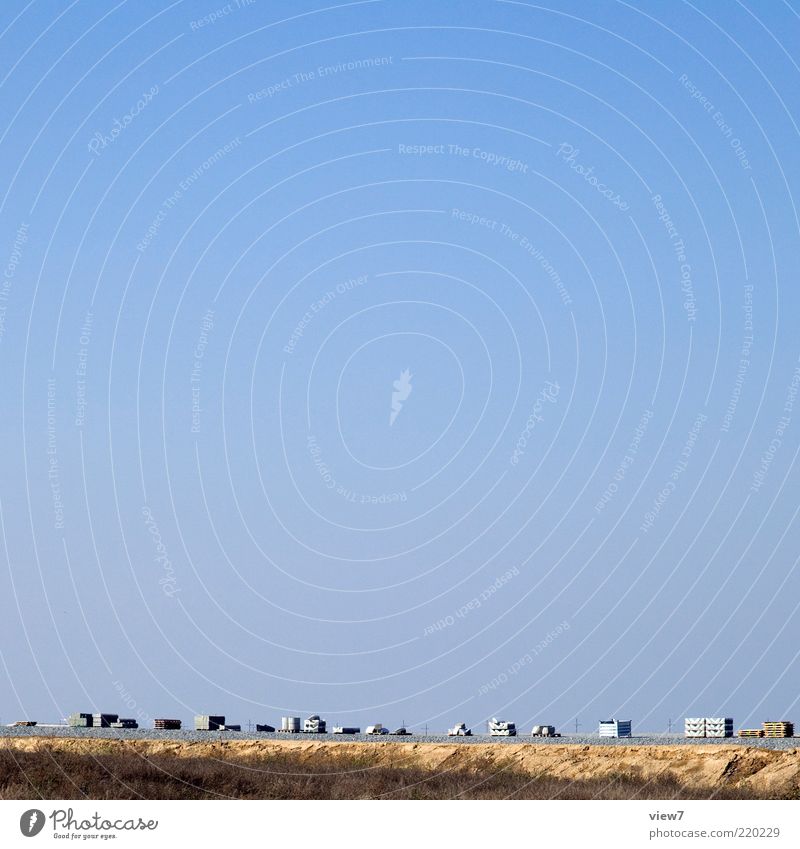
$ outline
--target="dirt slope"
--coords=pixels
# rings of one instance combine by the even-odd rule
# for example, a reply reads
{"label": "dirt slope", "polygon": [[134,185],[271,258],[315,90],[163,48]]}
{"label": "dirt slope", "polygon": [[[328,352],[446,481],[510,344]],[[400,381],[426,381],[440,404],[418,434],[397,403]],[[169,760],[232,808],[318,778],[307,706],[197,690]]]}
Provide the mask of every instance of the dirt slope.
{"label": "dirt slope", "polygon": [[760,796],[800,797],[800,752],[796,749],[778,751],[728,746],[597,746],[521,744],[510,746],[377,742],[373,744],[295,740],[189,742],[168,740],[115,740],[56,738],[6,738],[2,748],[26,752],[59,750],[74,754],[165,755],[177,757],[205,757],[224,760],[241,760],[291,752],[307,763],[334,764],[343,757],[359,759],[365,768],[382,766],[423,768],[434,771],[456,769],[511,768],[530,774],[573,780],[627,776],[647,780],[671,774],[683,785],[706,788],[743,787]]}

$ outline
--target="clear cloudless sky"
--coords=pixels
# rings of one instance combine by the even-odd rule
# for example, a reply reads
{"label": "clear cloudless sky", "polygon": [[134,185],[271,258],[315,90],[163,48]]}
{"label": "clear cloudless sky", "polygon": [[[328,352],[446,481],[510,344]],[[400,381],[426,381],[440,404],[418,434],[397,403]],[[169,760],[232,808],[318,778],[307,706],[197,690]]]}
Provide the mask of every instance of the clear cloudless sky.
{"label": "clear cloudless sky", "polygon": [[798,263],[800,252],[800,5],[788,2],[533,2],[378,0],[359,2],[28,2],[7,0],[0,11],[0,719],[57,720],[76,710],[103,710],[141,719],[220,712],[236,723],[318,713],[333,723],[481,727],[490,716],[591,730],[602,717],[632,718],[635,729],[662,731],[685,715],[733,715],[737,726],[798,715],[800,361]]}

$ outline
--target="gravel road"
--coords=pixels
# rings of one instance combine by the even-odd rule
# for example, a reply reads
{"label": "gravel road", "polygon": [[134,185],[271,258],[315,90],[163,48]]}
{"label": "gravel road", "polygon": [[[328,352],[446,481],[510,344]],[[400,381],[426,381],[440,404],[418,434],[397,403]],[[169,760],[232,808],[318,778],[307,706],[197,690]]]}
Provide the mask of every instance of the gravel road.
{"label": "gravel road", "polygon": [[600,737],[596,735],[578,735],[566,734],[559,738],[535,738],[521,733],[518,737],[492,738],[479,733],[471,737],[448,737],[444,735],[430,735],[414,734],[407,736],[382,735],[378,736],[318,734],[296,734],[216,731],[204,732],[190,730],[172,731],[158,731],[151,729],[86,729],[63,726],[38,726],[34,727],[0,727],[0,737],[59,737],[121,739],[162,739],[206,742],[212,740],[301,740],[372,743],[379,742],[424,743],[463,745],[489,744],[494,745],[517,745],[521,743],[534,743],[538,745],[590,745],[594,746],[729,745],[780,750],[792,749],[800,746],[800,737],[771,739],[759,738],[720,738],[688,739],[678,735],[645,735],[619,739]]}

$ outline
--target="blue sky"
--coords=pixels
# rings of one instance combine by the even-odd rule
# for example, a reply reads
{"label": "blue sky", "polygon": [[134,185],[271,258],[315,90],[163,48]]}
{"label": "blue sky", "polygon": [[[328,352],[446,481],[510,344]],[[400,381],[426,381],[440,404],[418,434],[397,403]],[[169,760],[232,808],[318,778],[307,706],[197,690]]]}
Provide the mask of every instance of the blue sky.
{"label": "blue sky", "polygon": [[217,3],[4,3],[1,32],[0,247],[1,512],[0,718],[54,719],[89,707],[144,717],[223,713],[236,722],[315,712],[350,724],[479,725],[493,715],[565,726],[617,715],[653,731],[684,715],[733,715],[739,725],[796,714],[797,557],[798,345],[796,292],[800,9],[796,3],[502,2]]}

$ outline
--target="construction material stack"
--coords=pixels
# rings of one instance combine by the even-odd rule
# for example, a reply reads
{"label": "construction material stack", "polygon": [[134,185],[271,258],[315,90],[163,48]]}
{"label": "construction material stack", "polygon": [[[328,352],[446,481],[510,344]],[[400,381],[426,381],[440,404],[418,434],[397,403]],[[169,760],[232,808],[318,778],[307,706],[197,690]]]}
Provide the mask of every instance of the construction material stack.
{"label": "construction material stack", "polygon": [[733,719],[726,717],[707,717],[705,720],[705,736],[708,738],[722,738],[733,737]]}
{"label": "construction material stack", "polygon": [[706,734],[706,722],[705,718],[685,718],[685,737],[690,738],[705,738]]}
{"label": "construction material stack", "polygon": [[69,715],[68,720],[68,725],[71,727],[92,727],[93,723],[93,715],[89,713],[74,713]]}
{"label": "construction material stack", "polygon": [[531,736],[538,737],[560,737],[560,734],[556,734],[555,727],[551,725],[534,725],[531,732]]}
{"label": "construction material stack", "polygon": [[160,718],[154,720],[154,730],[181,730],[181,720],[175,719]]}
{"label": "construction material stack", "polygon": [[448,730],[448,736],[472,736],[472,731],[463,723],[459,723],[452,728]]}
{"label": "construction material stack", "polygon": [[489,722],[489,732],[490,736],[516,736],[516,728],[515,723],[497,719],[498,718],[492,718]]}
{"label": "construction material stack", "polygon": [[760,738],[764,736],[764,732],[763,729],[740,729],[738,732],[738,736],[741,738]]}
{"label": "construction material stack", "polygon": [[126,719],[120,719],[116,721],[110,723],[110,727],[120,729],[138,729],[138,722],[134,719],[128,718]]}
{"label": "construction material stack", "polygon": [[733,719],[728,717],[707,717],[703,718],[685,718],[685,736],[688,738],[725,738],[733,736]]}
{"label": "construction material stack", "polygon": [[225,717],[221,715],[197,715],[195,718],[195,731],[204,731],[221,730],[225,725]]}
{"label": "construction material stack", "polygon": [[300,725],[301,721],[300,717],[283,716],[281,720],[281,725],[280,732],[285,733],[299,733],[301,729]]}
{"label": "construction material stack", "polygon": [[305,720],[304,727],[304,733],[313,733],[322,734],[326,733],[326,721],[322,719],[317,715],[312,715]]}
{"label": "construction material stack", "polygon": [[96,713],[92,715],[92,727],[106,728],[111,727],[111,724],[118,721],[118,715],[114,714]]}
{"label": "construction material stack", "polygon": [[256,731],[263,733],[271,733],[275,732],[275,728],[273,726],[266,724],[256,724]]}
{"label": "construction material stack", "polygon": [[365,733],[368,735],[381,735],[389,733],[389,729],[384,727],[381,723],[377,723],[367,727]]}
{"label": "construction material stack", "polygon": [[613,738],[629,738],[632,736],[631,732],[632,724],[632,720],[620,720],[612,719],[599,722],[599,736]]}
{"label": "construction material stack", "polygon": [[334,726],[332,734],[360,734],[360,728],[356,727]]}
{"label": "construction material stack", "polygon": [[778,722],[763,722],[763,736],[769,738],[789,738],[794,736],[794,727],[792,722],[784,721]]}

